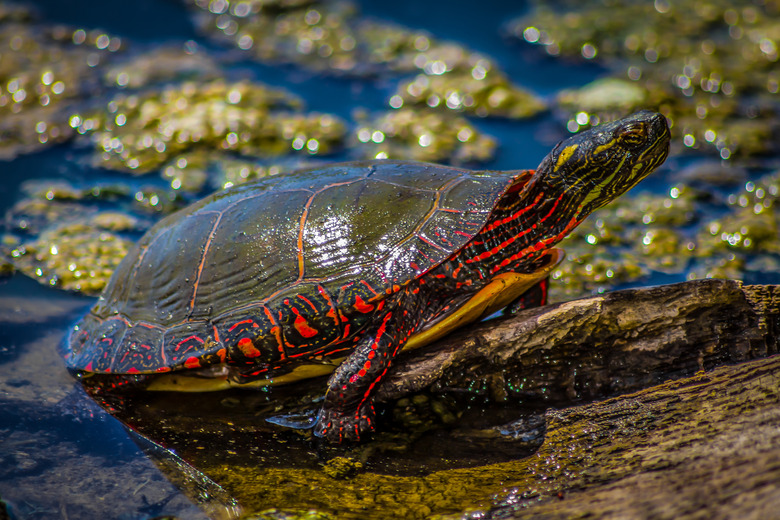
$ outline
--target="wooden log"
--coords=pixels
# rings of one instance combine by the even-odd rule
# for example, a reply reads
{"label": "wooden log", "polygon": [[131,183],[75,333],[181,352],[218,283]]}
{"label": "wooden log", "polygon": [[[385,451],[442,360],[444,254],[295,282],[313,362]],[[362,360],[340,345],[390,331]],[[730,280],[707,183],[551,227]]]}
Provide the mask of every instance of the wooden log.
{"label": "wooden log", "polygon": [[708,279],[655,287],[617,291],[603,295],[527,310],[509,318],[491,321],[448,337],[427,348],[400,355],[377,391],[380,400],[389,400],[427,388],[443,390],[471,387],[476,379],[487,382],[494,397],[539,401],[559,405],[636,390],[717,366],[766,356],[777,352],[780,333],[780,285],[746,286],[737,281]]}
{"label": "wooden log", "polygon": [[580,518],[622,519],[765,519],[780,518],[780,356],[776,356],[718,368],[631,394],[587,405],[548,411],[545,416],[547,427],[545,442],[536,453],[508,468],[506,481],[509,491],[501,493],[493,506],[465,518],[496,519],[557,519]]}

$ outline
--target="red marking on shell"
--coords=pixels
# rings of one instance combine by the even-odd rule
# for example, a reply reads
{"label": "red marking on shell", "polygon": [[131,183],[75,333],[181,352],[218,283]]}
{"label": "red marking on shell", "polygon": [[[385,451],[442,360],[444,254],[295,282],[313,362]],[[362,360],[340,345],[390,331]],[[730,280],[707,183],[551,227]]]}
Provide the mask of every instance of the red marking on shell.
{"label": "red marking on shell", "polygon": [[217,353],[216,353],[220,360],[220,362],[224,363],[225,362],[226,354],[226,349],[224,348],[217,350]]}
{"label": "red marking on shell", "polygon": [[361,280],[361,283],[373,293],[375,297],[378,294],[374,289],[367,281],[363,280]]}
{"label": "red marking on shell", "polygon": [[203,344],[204,340],[197,336],[193,335],[190,336],[178,342],[176,347],[173,349],[177,352],[181,345],[191,340],[195,340],[201,344]]}
{"label": "red marking on shell", "polygon": [[311,327],[308,323],[306,319],[301,316],[299,312],[296,308],[292,308],[292,310],[296,316],[294,323],[294,327],[303,337],[308,338],[314,337],[318,334],[318,330]]}
{"label": "red marking on shell", "polygon": [[277,347],[280,352],[284,355],[284,351],[283,342],[281,338],[280,327],[276,326],[275,326],[271,328],[270,332],[275,338],[277,342]]}
{"label": "red marking on shell", "polygon": [[273,318],[271,311],[267,307],[263,307],[263,310],[267,318],[273,325],[269,332],[273,335],[276,340],[278,349],[282,354],[283,359],[285,357],[285,353],[283,345],[281,330],[277,323]]}
{"label": "red marking on shell", "polygon": [[309,305],[311,308],[315,313],[317,312],[317,308],[315,306],[309,299],[302,295],[298,295],[298,299],[299,298]]}
{"label": "red marking on shell", "polygon": [[138,368],[132,367],[127,370],[128,375],[129,374],[136,374],[141,372],[137,369]]}
{"label": "red marking on shell", "polygon": [[239,350],[248,358],[254,358],[260,356],[260,352],[254,345],[251,339],[245,337],[240,339],[237,343]]}
{"label": "red marking on shell", "polygon": [[335,325],[338,326],[339,324],[339,316],[337,310],[333,304],[332,300],[328,294],[322,286],[318,285],[317,287],[319,293],[326,301],[329,307],[329,309],[326,316],[334,320]]}
{"label": "red marking on shell", "polygon": [[84,368],[85,371],[92,371],[92,361],[90,361]]}
{"label": "red marking on shell", "polygon": [[161,366],[156,369],[156,372],[162,373],[166,372],[170,372],[172,370],[171,367],[165,366]]}
{"label": "red marking on shell", "polygon": [[445,249],[439,245],[433,242],[427,238],[422,235],[418,235],[418,239],[430,246],[441,251],[445,251]]}
{"label": "red marking on shell", "polygon": [[373,311],[375,307],[375,305],[367,304],[358,294],[355,299],[355,303],[353,306],[358,312],[363,313],[369,313]]}
{"label": "red marking on shell", "polygon": [[197,357],[191,356],[186,359],[184,364],[185,368],[190,369],[198,368],[201,366],[200,361]]}
{"label": "red marking on shell", "polygon": [[191,312],[194,308],[197,294],[203,269],[205,265],[207,255],[214,237],[221,221],[223,214],[222,212],[217,212],[217,217],[214,223],[204,246],[202,252],[193,286],[193,291],[188,306]]}

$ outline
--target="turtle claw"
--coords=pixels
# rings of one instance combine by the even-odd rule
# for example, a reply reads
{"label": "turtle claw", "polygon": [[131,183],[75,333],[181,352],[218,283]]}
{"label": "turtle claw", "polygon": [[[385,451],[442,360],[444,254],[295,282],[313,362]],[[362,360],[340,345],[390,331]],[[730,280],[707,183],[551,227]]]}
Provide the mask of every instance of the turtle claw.
{"label": "turtle claw", "polygon": [[338,410],[323,408],[321,411],[313,430],[315,436],[323,438],[329,442],[337,444],[344,442],[359,442],[363,436],[375,430],[375,410],[371,404],[363,404],[356,412],[346,413]]}
{"label": "turtle claw", "polygon": [[312,409],[311,411],[302,413],[297,413],[281,414],[265,418],[266,422],[284,427],[296,429],[307,429],[312,427],[317,419],[317,416]]}

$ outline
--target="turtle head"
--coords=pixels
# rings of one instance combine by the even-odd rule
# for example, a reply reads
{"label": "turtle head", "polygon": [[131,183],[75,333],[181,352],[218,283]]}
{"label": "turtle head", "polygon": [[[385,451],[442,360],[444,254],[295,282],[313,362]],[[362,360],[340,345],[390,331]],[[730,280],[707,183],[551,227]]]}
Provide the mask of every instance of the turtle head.
{"label": "turtle head", "polygon": [[637,184],[663,162],[669,153],[670,131],[665,117],[655,112],[642,111],[616,121],[603,124],[578,134],[558,144],[540,165],[535,176],[549,199],[560,199],[562,212],[567,213],[572,222],[579,222],[593,211],[607,204]]}

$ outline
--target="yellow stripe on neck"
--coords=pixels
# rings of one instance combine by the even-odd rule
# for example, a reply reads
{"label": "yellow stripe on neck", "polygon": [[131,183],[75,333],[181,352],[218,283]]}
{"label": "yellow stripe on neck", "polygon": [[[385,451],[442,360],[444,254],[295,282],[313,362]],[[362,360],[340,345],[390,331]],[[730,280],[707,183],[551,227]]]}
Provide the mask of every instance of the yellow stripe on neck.
{"label": "yellow stripe on neck", "polygon": [[563,163],[567,162],[579,146],[578,144],[574,144],[567,147],[562,150],[556,163],[555,169],[560,168]]}

